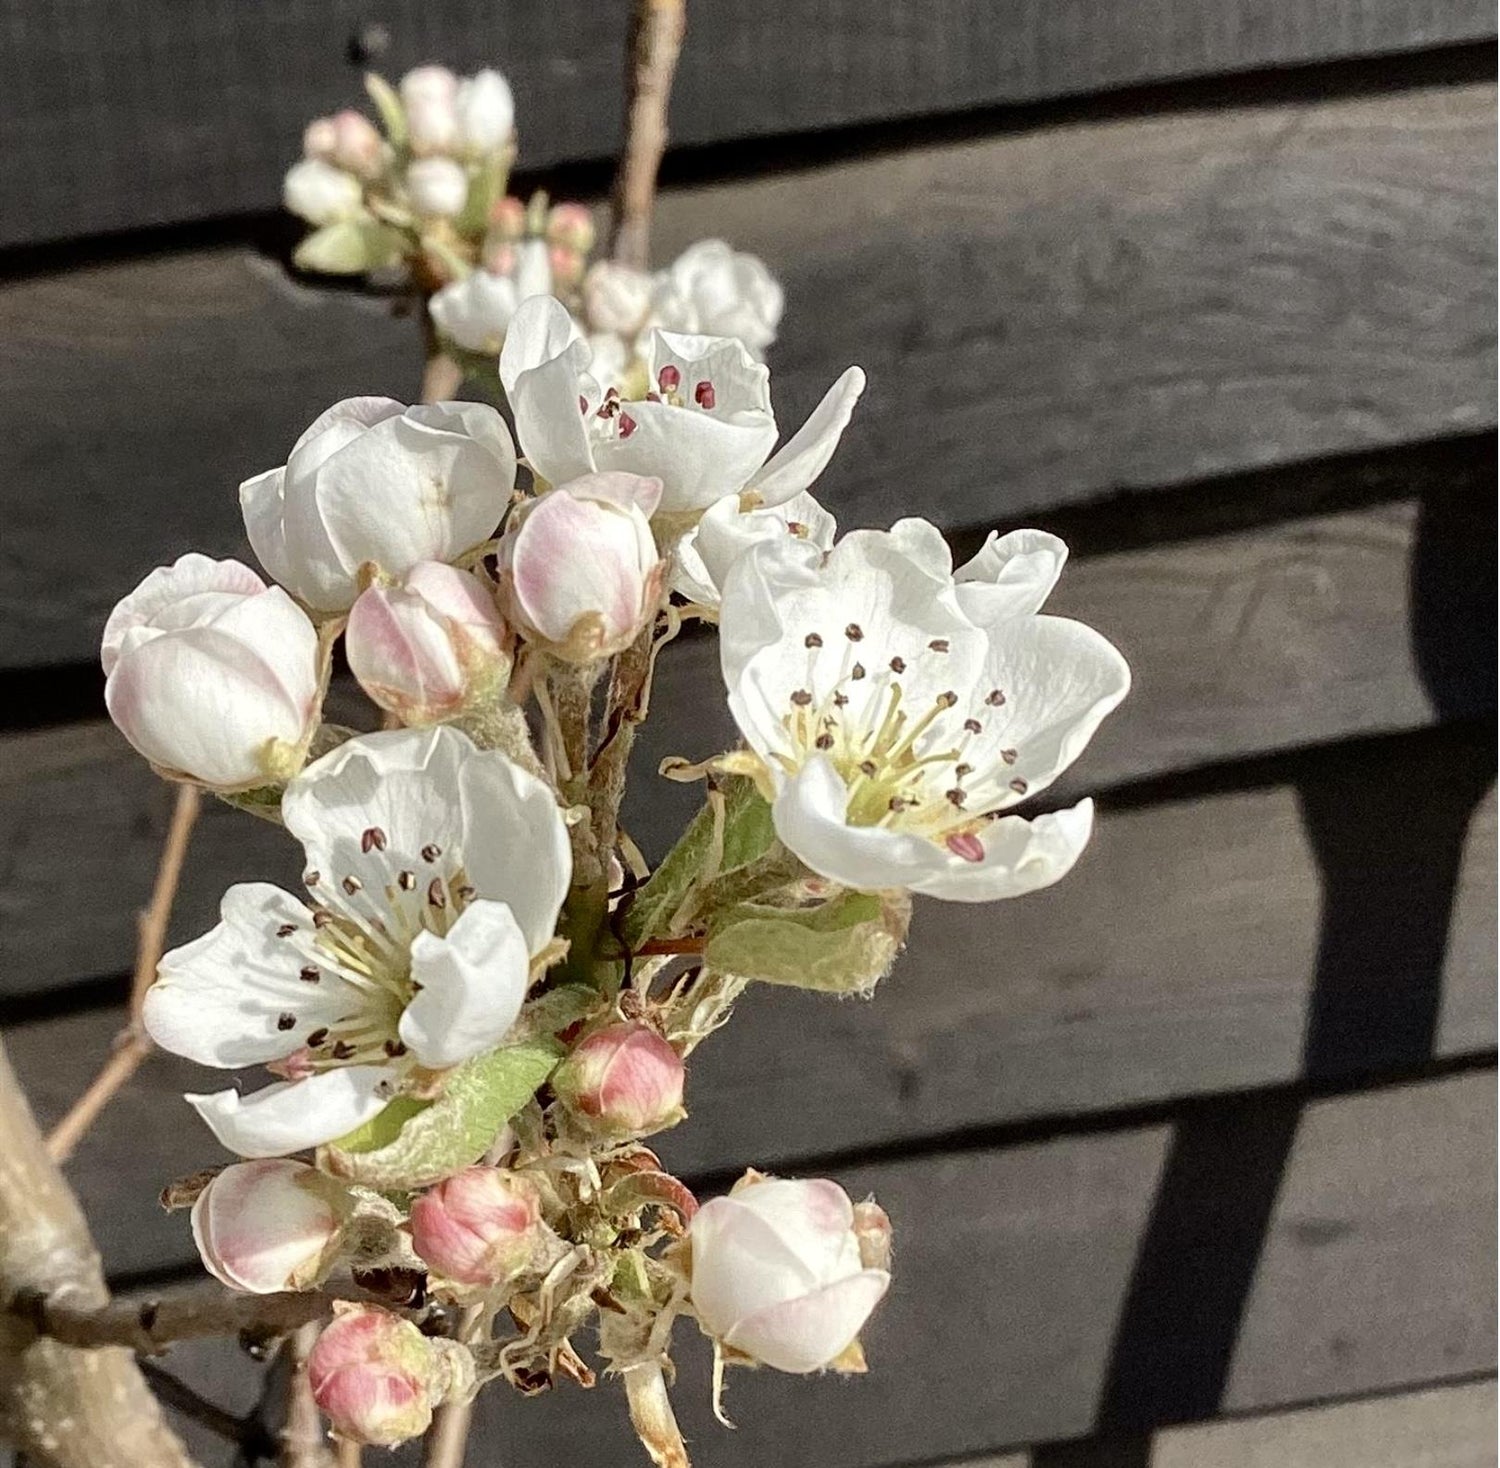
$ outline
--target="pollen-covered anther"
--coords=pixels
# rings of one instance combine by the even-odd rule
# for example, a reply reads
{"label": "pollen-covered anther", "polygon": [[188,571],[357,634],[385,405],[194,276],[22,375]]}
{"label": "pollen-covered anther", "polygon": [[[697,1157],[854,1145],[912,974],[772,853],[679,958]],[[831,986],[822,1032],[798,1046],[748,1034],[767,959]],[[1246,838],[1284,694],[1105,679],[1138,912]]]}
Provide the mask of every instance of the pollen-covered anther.
{"label": "pollen-covered anther", "polygon": [[856,623],[850,623],[845,630],[845,635],[848,640],[852,642],[858,642],[862,640],[864,636],[863,629]]}
{"label": "pollen-covered anther", "polygon": [[446,908],[447,904],[447,896],[441,879],[434,878],[429,885],[427,892],[427,902],[433,907],[439,910]]}
{"label": "pollen-covered anther", "polygon": [[945,709],[954,707],[958,702],[958,696],[956,692],[949,690],[939,695],[936,701],[937,707]]}
{"label": "pollen-covered anther", "polygon": [[365,829],[361,837],[361,849],[363,853],[368,854],[373,850],[384,851],[387,845],[387,838],[383,830],[373,826]]}
{"label": "pollen-covered anther", "polygon": [[621,413],[618,426],[619,436],[622,439],[628,438],[636,430],[637,422],[626,413]]}
{"label": "pollen-covered anther", "polygon": [[985,700],[986,704],[992,707],[998,707],[1003,706],[1006,702],[1006,697],[1002,690],[997,688],[990,691]]}
{"label": "pollen-covered anther", "polygon": [[966,792],[960,788],[953,788],[946,792],[945,797],[949,803],[958,808],[962,808],[967,800]]}
{"label": "pollen-covered anther", "polygon": [[294,923],[284,923],[277,926],[276,933],[278,938],[285,938],[293,935],[297,930],[297,925]]}
{"label": "pollen-covered anther", "polygon": [[314,984],[320,981],[320,971],[315,965],[308,965],[301,968],[299,972],[299,979],[305,983]]}
{"label": "pollen-covered anther", "polygon": [[659,387],[662,393],[667,394],[675,392],[681,384],[681,372],[675,365],[667,364],[660,368],[657,379]]}
{"label": "pollen-covered anther", "polygon": [[813,649],[820,648],[824,645],[822,637],[816,632],[808,633],[804,640],[804,646],[809,649]]}
{"label": "pollen-covered anther", "polygon": [[932,651],[939,653],[947,653],[950,649],[950,643],[948,639],[934,639],[928,643],[928,648]]}
{"label": "pollen-covered anther", "polygon": [[963,728],[970,734],[977,735],[981,733],[983,727],[980,721],[973,718],[969,718],[964,721]]}
{"label": "pollen-covered anther", "polygon": [[813,696],[810,691],[803,689],[797,689],[791,695],[791,703],[800,708],[805,708],[813,703]]}
{"label": "pollen-covered anther", "polygon": [[1010,789],[1019,795],[1024,795],[1027,791],[1029,787],[1027,782],[1023,779],[1019,778],[1014,778],[1009,783]]}
{"label": "pollen-covered anther", "polygon": [[906,663],[901,657],[895,656],[890,659],[889,666],[892,671],[898,674],[903,673],[906,669]]}
{"label": "pollen-covered anther", "polygon": [[716,394],[712,382],[708,380],[702,380],[697,383],[694,390],[694,400],[699,407],[705,410],[712,410],[716,404]]}
{"label": "pollen-covered anther", "polygon": [[442,856],[442,848],[435,844],[427,844],[422,847],[420,853],[423,860],[429,864],[437,861]]}
{"label": "pollen-covered anther", "polygon": [[398,874],[397,883],[399,889],[405,892],[409,892],[415,889],[417,881],[415,874],[409,870],[403,870]]}
{"label": "pollen-covered anther", "polygon": [[351,874],[344,877],[340,884],[347,895],[354,896],[362,890],[363,884],[357,877]]}

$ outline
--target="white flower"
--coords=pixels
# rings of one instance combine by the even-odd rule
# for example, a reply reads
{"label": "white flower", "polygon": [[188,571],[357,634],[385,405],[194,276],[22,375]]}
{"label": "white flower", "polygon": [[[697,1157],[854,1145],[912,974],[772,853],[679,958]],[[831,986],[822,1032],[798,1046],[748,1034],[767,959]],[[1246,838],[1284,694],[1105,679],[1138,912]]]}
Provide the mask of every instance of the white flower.
{"label": "white flower", "polygon": [[415,159],[407,169],[405,179],[407,193],[413,209],[420,215],[433,218],[454,217],[463,211],[468,197],[468,177],[462,166],[450,158],[437,156]]}
{"label": "white flower", "polygon": [[467,403],[437,403],[407,407],[386,397],[347,398],[326,411],[299,437],[285,465],[242,483],[240,497],[248,538],[264,566],[276,580],[318,612],[348,609],[358,592],[360,568],[367,562],[398,578],[420,561],[449,561],[487,538],[497,526],[515,481],[515,451],[502,417],[490,406]]}
{"label": "white flower", "polygon": [[191,1213],[192,1235],[206,1269],[223,1284],[236,1291],[259,1294],[308,1289],[318,1284],[338,1255],[351,1200],[335,1180],[305,1163],[282,1159],[263,1159],[231,1165],[215,1175],[195,1200]]}
{"label": "white flower", "polygon": [[286,208],[315,226],[322,226],[359,216],[363,210],[363,192],[361,183],[354,175],[320,158],[304,158],[291,166],[284,177],[283,201]]}
{"label": "white flower", "polygon": [[662,478],[661,514],[695,516],[726,495],[743,492],[759,504],[779,504],[807,488],[828,463],[864,384],[864,372],[851,366],[834,385],[803,427],[769,459],[778,431],[771,410],[766,367],[753,361],[739,341],[653,332],[646,365],[653,389],[641,399],[603,392],[591,373],[591,347],[560,301],[539,297],[519,307],[501,353],[500,374],[515,416],[518,437],[529,462],[543,478],[554,484],[606,469]]}
{"label": "white flower", "polygon": [[590,266],[582,285],[582,295],[587,321],[592,329],[616,334],[631,340],[644,325],[652,305],[653,283],[649,275],[632,267],[608,260],[601,260]]}
{"label": "white flower", "polygon": [[530,639],[544,643],[558,656],[577,663],[591,663],[627,647],[655,611],[662,587],[660,561],[649,521],[661,494],[661,481],[622,473],[588,475],[556,487],[512,516],[500,545],[501,595],[510,621]]}
{"label": "white flower", "polygon": [[783,1372],[806,1373],[832,1365],[855,1342],[862,1327],[889,1287],[891,1275],[884,1266],[888,1248],[864,1246],[854,1207],[845,1192],[832,1181],[762,1179],[751,1173],[727,1196],[708,1201],[693,1218],[688,1235],[691,1251],[691,1301],[703,1330],[723,1345]]}
{"label": "white flower", "polygon": [[758,358],[775,339],[784,304],[783,290],[758,257],[735,251],[722,240],[708,239],[690,246],[667,270],[659,273],[654,282],[653,305],[661,325],[668,330],[739,339]]}
{"label": "white flower", "polygon": [[458,79],[448,68],[429,64],[407,72],[399,84],[400,96],[406,111],[408,138],[412,151],[418,155],[447,152],[456,145],[458,138],[458,118],[457,107]]}
{"label": "white flower", "polygon": [[719,606],[721,587],[732,565],[750,546],[779,536],[792,536],[826,552],[832,548],[836,534],[836,520],[810,493],[804,492],[781,504],[742,510],[739,496],[729,496],[710,507],[696,526],[678,543],[674,566],[673,589],[696,604],[711,609]]}
{"label": "white flower", "polygon": [[479,268],[460,281],[447,284],[430,298],[430,311],[440,333],[462,349],[487,355],[497,355],[519,300],[515,281]]}
{"label": "white flower", "polygon": [[439,562],[421,562],[396,585],[371,585],[354,601],[345,633],[345,649],[351,671],[371,700],[409,725],[435,723],[458,715],[479,696],[492,695],[509,672],[510,661],[505,651],[506,632],[489,589],[473,574]]}
{"label": "white flower", "polygon": [[458,84],[456,96],[456,122],[459,147],[473,155],[496,151],[509,141],[514,123],[514,102],[511,89],[505,77],[494,69],[485,69]]}
{"label": "white flower", "polygon": [[[827,555],[788,536],[757,544],[734,563],[723,587],[720,656],[733,714],[744,737],[764,762],[774,794],[773,819],[782,841],[816,873],[864,891],[903,888],[950,900],[975,901],[1014,896],[1049,884],[1068,872],[1091,834],[1092,802],[1029,821],[999,813],[1048,786],[1077,756],[1129,687],[1129,670],[1120,654],[1097,632],[1072,620],[1034,614],[1061,563],[1026,540],[1011,540],[1014,557],[991,545],[962,572],[972,579],[956,586],[947,545],[928,522],[906,519],[888,531],[849,534]],[[979,623],[965,608],[981,602],[995,620]]]}
{"label": "white flower", "polygon": [[566,830],[550,788],[497,752],[480,752],[462,733],[444,726],[357,737],[312,765],[288,787],[281,809],[288,829],[305,846],[307,904],[264,882],[235,885],[224,895],[220,924],[205,936],[166,955],[145,1003],[145,1027],[162,1048],[209,1066],[231,1069],[269,1063],[287,1079],[244,1097],[234,1090],[187,1097],[226,1147],[246,1157],[273,1157],[329,1142],[376,1116],[418,1068],[441,1070],[496,1047],[519,1013],[536,959],[548,949],[572,870]]}
{"label": "white flower", "polygon": [[106,677],[105,698],[110,715],[134,747],[154,764],[226,790],[262,785],[294,772],[318,723],[321,687],[317,630],[281,588],[270,588],[247,566],[191,553],[150,573],[112,612],[104,629],[101,658]]}

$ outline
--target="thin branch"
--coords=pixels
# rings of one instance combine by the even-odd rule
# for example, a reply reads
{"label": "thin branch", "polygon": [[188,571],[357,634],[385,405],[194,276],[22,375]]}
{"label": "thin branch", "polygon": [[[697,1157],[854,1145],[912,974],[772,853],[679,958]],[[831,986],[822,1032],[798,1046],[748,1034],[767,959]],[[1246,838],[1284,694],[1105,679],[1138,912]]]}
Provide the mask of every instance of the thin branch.
{"label": "thin branch", "polygon": [[462,384],[464,376],[462,368],[443,349],[429,310],[429,298],[424,294],[420,299],[418,309],[422,331],[424,355],[424,368],[421,382],[419,401],[426,404],[454,399]]}
{"label": "thin branch", "polygon": [[328,1449],[321,1414],[313,1395],[307,1368],[307,1360],[317,1340],[320,1328],[318,1322],[312,1321],[300,1327],[286,1342],[283,1349],[289,1353],[291,1369],[289,1378],[286,1416],[280,1435],[282,1468],[331,1468],[332,1456]]}
{"label": "thin branch", "polygon": [[626,92],[626,141],[613,189],[610,252],[615,261],[644,271],[649,265],[650,230],[659,165],[667,142],[667,112],[673,78],[685,29],[685,0],[634,0],[629,31]]}
{"label": "thin branch", "polygon": [[49,1135],[46,1146],[53,1161],[61,1163],[70,1156],[91,1125],[151,1052],[152,1046],[140,1020],[143,1004],[164,952],[168,927],[192,831],[201,807],[201,792],[195,785],[179,784],[177,796],[148,906],[138,917],[137,951],[130,996],[129,1025],[117,1036],[113,1052],[98,1074]]}
{"label": "thin branch", "polygon": [[[123,1351],[83,1352],[41,1337],[23,1314],[0,1312],[0,1432],[32,1460],[56,1468],[193,1468],[191,1456],[165,1423],[160,1408],[131,1356]],[[52,1159],[0,1044],[0,1266],[0,1301],[11,1302],[20,1294],[67,1299],[75,1310],[88,1313],[110,1308],[99,1260],[79,1205]]]}
{"label": "thin branch", "polygon": [[326,1317],[336,1299],[368,1299],[361,1291],[333,1289],[257,1296],[232,1292],[216,1283],[207,1281],[159,1297],[98,1303],[21,1290],[13,1296],[9,1314],[25,1320],[37,1334],[76,1348],[124,1347],[144,1355],[157,1354],[176,1341],[234,1335],[247,1331],[268,1337],[283,1334]]}
{"label": "thin branch", "polygon": [[464,1462],[473,1413],[473,1400],[452,1401],[438,1408],[427,1436],[422,1468],[461,1468]]}

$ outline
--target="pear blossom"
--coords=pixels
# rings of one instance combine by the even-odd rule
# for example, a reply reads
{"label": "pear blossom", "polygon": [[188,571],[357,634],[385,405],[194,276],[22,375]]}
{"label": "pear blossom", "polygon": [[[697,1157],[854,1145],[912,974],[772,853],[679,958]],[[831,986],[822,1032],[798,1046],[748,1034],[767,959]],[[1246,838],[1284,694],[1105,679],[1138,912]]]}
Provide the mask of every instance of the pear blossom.
{"label": "pear blossom", "polygon": [[662,481],[624,473],[590,474],[556,487],[515,513],[500,544],[501,597],[508,618],[522,633],[568,661],[587,663],[616,653],[633,641],[646,619],[654,614],[664,575],[649,522],[662,493]]}
{"label": "pear blossom", "polygon": [[550,788],[497,752],[482,752],[450,726],[356,737],[313,764],[288,786],[281,806],[285,825],[305,848],[307,903],[267,883],[238,884],[225,893],[217,928],[165,956],[145,1004],[145,1027],[162,1049],[225,1070],[267,1063],[283,1079],[248,1096],[232,1090],[187,1097],[224,1145],[244,1157],[274,1157],[332,1141],[372,1118],[420,1071],[441,1071],[497,1046],[521,1010],[534,965],[546,962],[572,869],[567,832]]}
{"label": "pear blossom", "polygon": [[335,1180],[306,1163],[277,1158],[234,1164],[215,1175],[195,1200],[190,1216],[194,1240],[206,1269],[225,1286],[240,1292],[263,1294],[311,1288],[322,1280],[337,1258],[350,1209],[348,1195]]}
{"label": "pear blossom", "polygon": [[511,88],[504,76],[494,69],[485,69],[458,84],[454,101],[457,141],[460,150],[473,155],[480,155],[498,150],[510,140],[514,124],[514,101]]}
{"label": "pear blossom", "polygon": [[411,1205],[410,1219],[413,1247],[422,1260],[445,1279],[456,1284],[491,1288],[509,1284],[528,1270],[554,1237],[542,1220],[540,1191],[531,1177],[502,1168],[479,1164],[462,1170],[421,1194]]}
{"label": "pear blossom", "polygon": [[431,218],[450,218],[463,212],[468,196],[468,177],[462,166],[450,158],[442,156],[417,158],[407,168],[405,178],[406,191],[412,207],[419,215]]}
{"label": "pear blossom", "polygon": [[552,206],[547,219],[546,236],[551,243],[563,246],[580,255],[586,255],[592,249],[596,239],[596,231],[592,211],[584,204],[573,202],[563,202]]}
{"label": "pear blossom", "polygon": [[315,1400],[338,1436],[370,1446],[392,1446],[423,1433],[431,1423],[434,1407],[471,1394],[474,1378],[472,1357],[453,1342],[425,1337],[413,1323],[380,1308],[340,1303],[334,1306],[334,1319],[320,1334],[307,1361],[308,1382]]}
{"label": "pear blossom", "polygon": [[105,702],[111,717],[136,750],[159,767],[222,789],[243,789],[287,778],[299,767],[319,720],[322,682],[317,632],[306,615],[281,588],[268,588],[258,575],[238,562],[189,553],[170,566],[155,569],[113,609],[104,629],[100,658],[106,675]]}
{"label": "pear blossom", "polygon": [[774,1180],[750,1172],[727,1196],[710,1200],[695,1214],[689,1229],[691,1269],[690,1299],[702,1329],[722,1346],[778,1370],[802,1374],[833,1366],[854,1345],[864,1324],[889,1287],[889,1224],[882,1231],[873,1225],[871,1204],[860,1217],[845,1191],[829,1180]]}
{"label": "pear blossom", "polygon": [[582,285],[582,298],[588,322],[596,330],[614,333],[631,340],[645,325],[652,306],[653,282],[647,273],[611,260],[600,260],[590,267]]}
{"label": "pear blossom", "polygon": [[760,259],[735,250],[723,240],[705,239],[692,245],[654,279],[652,306],[661,327],[673,331],[739,339],[757,358],[774,341],[784,306],[784,291]]}
{"label": "pear blossom", "polygon": [[239,497],[249,540],[269,574],[316,612],[347,610],[358,593],[365,563],[397,578],[421,561],[450,561],[487,538],[499,523],[515,480],[515,450],[503,419],[488,405],[450,402],[407,406],[385,397],[347,398],[326,411],[298,438],[285,465],[243,482]]}
{"label": "pear blossom", "polygon": [[462,280],[450,283],[432,295],[429,306],[433,321],[442,335],[463,349],[487,355],[498,353],[519,301],[516,282],[507,276],[479,268]]}
{"label": "pear blossom", "polygon": [[553,1090],[568,1109],[603,1135],[622,1138],[643,1136],[675,1124],[683,1117],[684,1064],[679,1054],[661,1035],[645,1024],[633,1021],[610,1024],[579,1040],[552,1078]]}
{"label": "pear blossom", "polygon": [[739,496],[729,496],[710,507],[696,526],[677,545],[672,588],[691,602],[710,610],[719,607],[720,588],[733,562],[751,546],[772,537],[791,536],[827,552],[834,543],[837,528],[835,518],[807,491],[777,505],[743,509]]}
{"label": "pear blossom", "polygon": [[493,693],[508,675],[511,663],[505,649],[506,631],[488,587],[476,575],[438,562],[422,562],[410,570],[399,584],[369,586],[353,604],[345,634],[345,647],[351,671],[372,700],[410,725],[434,723],[458,714],[477,697]]}
{"label": "pear blossom", "polygon": [[458,101],[459,81],[452,71],[443,66],[427,65],[415,68],[405,74],[399,84],[399,94],[406,113],[408,141],[413,152],[419,155],[448,153],[457,145],[459,134]]}
{"label": "pear blossom", "polygon": [[855,889],[906,889],[949,900],[978,901],[1018,895],[1057,881],[1074,864],[1092,830],[1092,802],[1030,820],[1002,813],[1047,786],[1080,754],[1102,721],[1129,690],[1129,667],[1107,640],[1080,622],[1035,613],[1055,577],[1061,558],[1038,540],[995,542],[955,577],[947,544],[927,521],[905,519],[888,531],[855,531],[824,555],[814,546],[783,536],[755,545],[735,561],[725,581],[720,615],[721,663],[735,722],[764,767],[778,836],[813,872]]}
{"label": "pear blossom", "polygon": [[352,109],[345,109],[331,116],[319,118],[310,123],[304,133],[304,153],[309,158],[322,159],[353,174],[369,177],[378,172],[385,158],[385,144],[378,130],[364,115]]}
{"label": "pear blossom", "polygon": [[658,476],[664,484],[659,514],[695,517],[726,494],[744,493],[757,503],[778,504],[807,489],[829,461],[865,382],[862,370],[851,366],[832,387],[804,426],[772,456],[778,430],[771,409],[767,371],[735,340],[653,331],[646,362],[651,390],[637,399],[602,390],[592,373],[590,344],[560,302],[540,297],[519,307],[500,356],[500,374],[514,413],[520,444],[535,472],[553,484],[612,469]]}
{"label": "pear blossom", "polygon": [[363,188],[357,177],[323,158],[312,157],[300,160],[287,171],[283,184],[283,201],[287,209],[316,227],[358,217],[363,211]]}

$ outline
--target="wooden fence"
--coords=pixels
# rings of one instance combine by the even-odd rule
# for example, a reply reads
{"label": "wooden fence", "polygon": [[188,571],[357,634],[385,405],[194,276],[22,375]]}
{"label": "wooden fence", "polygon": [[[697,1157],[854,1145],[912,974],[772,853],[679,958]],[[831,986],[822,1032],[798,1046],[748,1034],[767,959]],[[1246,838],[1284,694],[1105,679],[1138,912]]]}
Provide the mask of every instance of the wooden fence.
{"label": "wooden fence", "polygon": [[[787,284],[787,321],[771,358],[778,413],[794,423],[847,362],[865,365],[871,386],[823,489],[846,527],[926,513],[966,545],[989,525],[1042,524],[1076,546],[1057,604],[1105,630],[1131,658],[1137,687],[1067,783],[1101,802],[1096,845],[1067,883],[1012,904],[918,909],[910,954],[871,1004],[752,994],[733,1030],[703,1049],[668,1161],[710,1190],[747,1163],[829,1173],[880,1196],[898,1225],[897,1284],[868,1341],[872,1374],[853,1383],[737,1373],[728,1434],[708,1417],[705,1353],[689,1348],[678,1395],[699,1468],[1014,1468],[1478,1466],[1493,1461],[1495,1032],[1495,12],[1474,0],[760,0],[691,0],[656,251],[714,232],[763,255]],[[413,327],[373,300],[288,275],[277,182],[307,116],[356,99],[359,64],[500,63],[517,83],[524,168],[561,191],[598,189],[616,143],[624,8],[566,0],[263,0],[0,0],[0,633],[0,1022],[40,1114],[55,1118],[84,1085],[119,1026],[135,916],[152,874],[171,798],[103,720],[96,646],[104,614],[146,569],[189,548],[245,554],[233,489],[338,396],[415,391]],[[177,1099],[194,1068],[156,1056],[69,1165],[116,1283],[149,1289],[194,1268],[185,1221],[156,1209],[159,1184],[212,1158],[212,1142]],[[611,1387],[524,1402],[486,1393],[471,1458],[475,1468],[632,1462],[621,1402]],[[657,854],[694,796],[647,778],[658,758],[724,748],[711,643],[688,640],[666,661],[629,824]],[[221,808],[202,821],[173,936],[201,931],[229,880],[296,875],[286,838]],[[222,1345],[177,1351],[171,1369],[235,1411],[254,1402],[257,1369]],[[189,1429],[212,1465],[229,1453]]]}

